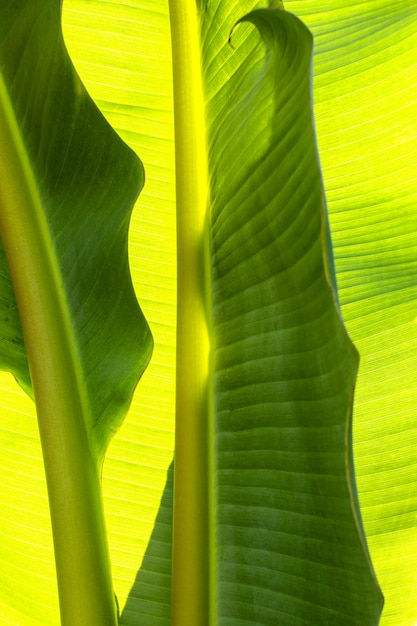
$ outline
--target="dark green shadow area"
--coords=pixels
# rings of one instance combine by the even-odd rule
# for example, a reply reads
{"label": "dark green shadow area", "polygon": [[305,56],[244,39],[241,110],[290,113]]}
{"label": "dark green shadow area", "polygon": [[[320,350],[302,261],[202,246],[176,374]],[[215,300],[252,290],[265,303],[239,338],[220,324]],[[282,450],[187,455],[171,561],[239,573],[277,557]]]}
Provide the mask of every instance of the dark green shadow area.
{"label": "dark green shadow area", "polygon": [[170,622],[171,568],[173,504],[173,461],[167,471],[167,478],[159,509],[149,544],[144,557],[142,565],[138,571],[135,581],[130,591],[126,604],[120,616],[119,621],[119,626],[169,626]]}

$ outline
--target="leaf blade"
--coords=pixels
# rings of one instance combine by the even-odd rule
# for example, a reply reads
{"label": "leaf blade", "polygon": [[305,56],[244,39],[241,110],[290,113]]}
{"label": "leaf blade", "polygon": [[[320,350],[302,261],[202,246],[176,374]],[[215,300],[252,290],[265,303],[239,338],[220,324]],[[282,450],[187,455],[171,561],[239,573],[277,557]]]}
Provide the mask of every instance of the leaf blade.
{"label": "leaf blade", "polygon": [[[377,624],[381,598],[371,570],[353,493],[355,484],[346,463],[351,453],[349,446],[350,413],[356,368],[356,354],[347,338],[333,294],[326,247],[326,225],[310,110],[309,77],[311,36],[295,17],[276,9],[253,11],[246,20],[255,22],[267,44],[259,45],[247,32],[238,43],[242,46],[241,66],[233,60],[229,72],[224,60],[226,52],[212,64],[222,72],[217,84],[214,69],[207,82],[212,213],[216,413],[217,569],[218,617],[222,623],[272,623],[283,619],[294,624],[304,619],[317,623]],[[202,39],[211,43],[226,26],[209,7]],[[205,62],[212,71],[207,44]],[[316,552],[313,546],[318,539],[321,549]],[[317,490],[326,495],[322,503]]]}
{"label": "leaf blade", "polygon": [[[137,185],[143,177],[139,163],[129,149],[119,141],[82,88],[67,56],[60,32],[59,3],[49,12],[36,12],[36,6],[22,3],[21,9],[2,21],[3,74],[8,84],[16,116],[21,127],[26,149],[35,163],[35,178],[53,240],[54,251],[67,291],[67,298],[83,370],[86,374],[92,421],[90,425],[97,433],[97,447],[101,455],[118,424],[111,424],[111,413],[124,413],[126,406],[125,394],[129,396],[149,357],[149,337],[146,325],[134,297],[128,270],[126,238],[132,203],[138,193]],[[113,340],[114,361],[108,356],[110,351],[94,328],[95,323],[102,326]],[[102,251],[94,256],[86,243],[91,232],[95,232]],[[117,295],[119,287],[127,296],[110,303],[103,293],[104,284]],[[126,181],[114,197],[106,195],[107,189],[100,181],[106,181],[110,188],[120,178]],[[30,73],[41,75],[36,87],[36,97],[29,98],[31,86]],[[51,134],[47,134],[44,118],[61,119]],[[123,332],[111,332],[118,319],[126,320],[129,325]],[[45,30],[50,33],[49,40],[45,41],[42,56],[37,52]],[[121,259],[115,267],[114,273],[110,272],[110,259],[115,257],[117,251]],[[122,389],[108,392],[108,381],[113,379]],[[129,344],[138,344],[138,356],[133,357]],[[91,170],[80,167],[80,152]],[[96,207],[89,213],[83,211],[83,203]],[[23,362],[18,370],[25,371]],[[88,135],[88,128],[96,129]],[[24,39],[30,26],[30,35]],[[94,138],[96,145],[88,144]],[[99,311],[100,319],[94,320]]]}

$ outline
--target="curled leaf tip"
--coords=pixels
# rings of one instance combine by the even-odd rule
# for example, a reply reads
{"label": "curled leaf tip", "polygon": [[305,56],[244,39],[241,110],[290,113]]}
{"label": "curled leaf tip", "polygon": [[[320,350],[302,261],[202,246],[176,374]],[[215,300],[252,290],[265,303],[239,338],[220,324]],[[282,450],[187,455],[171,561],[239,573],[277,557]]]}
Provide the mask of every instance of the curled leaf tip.
{"label": "curled leaf tip", "polygon": [[284,6],[282,0],[270,0],[269,6],[262,9],[255,9],[244,15],[240,19],[236,21],[231,30],[229,36],[228,40],[228,44],[234,49],[236,49],[232,42],[232,36],[239,24],[246,22],[252,22],[256,25],[252,18],[252,14],[257,12],[270,11],[285,11]]}

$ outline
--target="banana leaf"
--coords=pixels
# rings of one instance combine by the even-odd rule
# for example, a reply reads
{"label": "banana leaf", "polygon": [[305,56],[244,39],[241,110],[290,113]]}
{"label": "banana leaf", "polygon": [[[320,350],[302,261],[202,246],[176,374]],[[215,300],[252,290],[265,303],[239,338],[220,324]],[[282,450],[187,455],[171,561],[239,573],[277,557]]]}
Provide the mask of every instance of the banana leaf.
{"label": "banana leaf", "polygon": [[[376,623],[379,598],[362,543],[360,521],[352,522],[351,513],[357,510],[352,476],[346,481],[345,451],[351,447],[346,436],[356,361],[338,312],[323,200],[308,106],[309,35],[302,31],[307,44],[278,50],[269,16],[258,28],[266,40],[248,23],[234,24],[256,5],[248,2],[213,5],[202,3],[200,22],[207,114],[210,196],[212,200],[215,306],[211,323],[217,338],[214,365],[216,428],[209,434],[217,449],[209,491],[217,503],[213,546],[217,545],[217,571],[210,573],[217,589],[211,611],[220,613],[219,624],[300,619],[323,623]],[[376,570],[386,597],[385,624],[414,624],[416,616],[412,592],[415,501],[413,494],[413,342],[415,337],[412,227],[413,219],[413,88],[415,76],[415,22],[413,8],[377,2],[363,14],[344,3],[318,9],[307,0],[285,4],[304,19],[315,35],[314,86],[317,132],[329,207],[341,307],[348,329],[362,356],[354,411],[355,457],[364,521]],[[129,415],[110,447],[104,469],[104,498],[115,587],[120,603],[122,624],[169,624],[172,479],[175,325],[175,264],[173,132],[170,37],[166,2],[88,2],[67,0],[64,4],[65,38],[78,70],[101,111],[145,163],[147,182],[130,227],[130,262],[135,288],[155,338],[154,358],[137,391]],[[57,624],[57,604],[49,516],[33,406],[6,375],[2,380],[2,492],[0,559],[8,566],[2,568],[2,611],[8,624]],[[338,409],[329,410],[334,425],[317,433],[305,419],[321,420],[322,411],[315,403],[314,366],[322,373],[329,365],[331,373],[320,392],[337,388],[343,378],[344,398]],[[295,57],[304,69],[295,98],[274,89],[286,65],[273,62],[277,58]],[[312,189],[315,218],[302,223],[290,214],[292,196],[281,182],[287,179],[294,184],[297,207]],[[325,334],[334,348],[309,360],[300,357],[323,336],[312,321],[326,310]],[[284,274],[309,237],[317,242],[296,279]],[[313,287],[311,277],[321,275],[325,303],[317,307],[311,290],[306,310],[294,294]],[[269,166],[283,191],[279,201],[286,209],[280,217],[264,182]],[[287,384],[287,393],[261,376],[259,353]],[[297,157],[290,148],[303,127],[308,148]],[[297,427],[282,422],[278,437],[276,413],[284,420],[287,410],[298,418]],[[265,148],[279,145],[272,159],[281,163],[277,172],[264,156]],[[304,379],[291,378],[290,362],[309,372]],[[257,425],[256,393],[261,394],[263,429]],[[334,511],[350,520],[346,527],[331,522]],[[255,387],[236,391],[238,381],[256,381]],[[275,395],[265,404],[265,388],[279,394],[279,412]],[[286,25],[277,40],[293,41]],[[259,303],[266,316],[259,319],[251,307]],[[288,252],[275,253],[276,241],[289,246]],[[311,472],[304,477],[297,464],[306,462]],[[292,533],[272,532],[271,525],[289,528]],[[282,366],[276,346],[284,350],[287,366]],[[311,390],[300,407],[300,388]],[[320,549],[311,536],[320,527]],[[400,117],[397,113],[399,93],[404,93]],[[253,206],[269,206],[254,217]],[[252,154],[254,134],[262,141]],[[259,231],[256,246],[247,234]],[[338,454],[321,454],[334,444]],[[335,578],[334,563],[345,562]],[[301,183],[297,175],[311,164]],[[229,287],[221,279],[231,273]],[[240,180],[238,163],[246,168]],[[304,514],[310,505],[316,516]],[[299,330],[292,335],[294,318]]]}

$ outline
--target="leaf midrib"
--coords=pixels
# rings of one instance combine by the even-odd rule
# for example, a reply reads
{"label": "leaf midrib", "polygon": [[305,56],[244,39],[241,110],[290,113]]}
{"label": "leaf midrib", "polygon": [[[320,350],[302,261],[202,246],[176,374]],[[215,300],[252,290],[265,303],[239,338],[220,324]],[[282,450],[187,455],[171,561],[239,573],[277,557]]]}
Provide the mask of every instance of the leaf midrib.
{"label": "leaf midrib", "polygon": [[115,625],[116,616],[101,498],[98,458],[91,441],[91,434],[86,427],[89,408],[80,359],[58,262],[32,168],[5,83],[0,76],[0,205],[0,231],[11,275],[23,333],[35,397],[47,482],[53,533],[62,625],[77,623],[81,626],[86,626],[92,623]]}
{"label": "leaf midrib", "polygon": [[198,16],[195,0],[171,0],[169,4],[171,28],[174,95],[177,219],[177,380],[175,456],[174,473],[174,513],[171,624],[181,626],[196,626],[210,623],[209,606],[215,595],[212,588],[214,559],[210,559],[212,539],[209,534],[216,528],[209,518],[213,515],[212,490],[209,483],[212,443],[211,394],[211,302],[210,255],[208,212],[208,174],[205,115]]}

